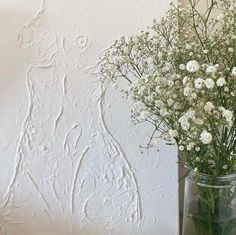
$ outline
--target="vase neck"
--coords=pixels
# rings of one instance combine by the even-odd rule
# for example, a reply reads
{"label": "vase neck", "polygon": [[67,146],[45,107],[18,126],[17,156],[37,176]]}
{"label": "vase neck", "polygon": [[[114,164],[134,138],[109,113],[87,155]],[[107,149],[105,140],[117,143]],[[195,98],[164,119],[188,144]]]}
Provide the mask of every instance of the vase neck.
{"label": "vase neck", "polygon": [[215,176],[204,174],[199,173],[192,170],[190,170],[187,177],[190,180],[195,182],[199,184],[203,184],[211,186],[225,186],[229,185],[230,186],[232,185],[236,185],[236,173],[234,174],[227,175],[223,176]]}

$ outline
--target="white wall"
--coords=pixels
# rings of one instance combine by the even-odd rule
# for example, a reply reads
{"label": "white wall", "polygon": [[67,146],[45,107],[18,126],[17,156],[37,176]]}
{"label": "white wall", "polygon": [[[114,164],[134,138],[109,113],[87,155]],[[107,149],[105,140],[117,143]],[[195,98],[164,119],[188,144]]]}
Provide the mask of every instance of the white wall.
{"label": "white wall", "polygon": [[169,0],[47,0],[1,0],[0,5],[0,132],[0,195],[1,201],[0,219],[1,235],[131,235],[145,234],[150,235],[173,235],[178,233],[178,195],[176,149],[162,145],[159,152],[153,150],[148,153],[140,154],[139,144],[144,144],[148,141],[149,127],[134,126],[131,122],[128,102],[122,99],[120,91],[114,87],[104,90],[97,77],[91,74],[90,68],[94,66],[99,58],[118,36],[135,34],[152,23],[153,18],[164,14],[169,6]]}

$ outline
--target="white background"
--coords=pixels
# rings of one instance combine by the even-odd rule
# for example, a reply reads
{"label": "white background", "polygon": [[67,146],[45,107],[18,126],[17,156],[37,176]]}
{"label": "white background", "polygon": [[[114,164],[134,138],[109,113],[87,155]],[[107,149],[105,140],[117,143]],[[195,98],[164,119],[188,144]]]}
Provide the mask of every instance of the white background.
{"label": "white background", "polygon": [[36,0],[0,0],[0,7],[0,140],[0,196],[1,200],[0,221],[1,235],[131,235],[171,235],[178,234],[178,194],[176,148],[161,144],[159,153],[155,150],[140,154],[139,144],[147,144],[150,133],[149,126],[136,126],[131,122],[128,101],[123,99],[119,89],[111,87],[107,90],[101,87],[98,77],[91,73],[91,69],[109,46],[120,36],[136,34],[152,23],[153,18],[163,15],[169,7],[169,0]]}

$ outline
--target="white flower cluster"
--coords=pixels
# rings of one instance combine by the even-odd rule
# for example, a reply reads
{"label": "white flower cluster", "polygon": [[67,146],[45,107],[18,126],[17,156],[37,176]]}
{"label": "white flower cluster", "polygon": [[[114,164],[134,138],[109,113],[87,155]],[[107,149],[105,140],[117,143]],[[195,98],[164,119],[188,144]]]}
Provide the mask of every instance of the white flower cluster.
{"label": "white flower cluster", "polygon": [[[209,9],[209,18],[207,22],[203,15],[196,14],[197,6],[193,8],[180,9],[172,8],[163,19],[154,22],[153,27],[148,31],[126,39],[122,36],[106,54],[102,61],[102,73],[104,81],[111,80],[121,77],[125,78],[130,84],[127,93],[132,102],[133,117],[139,122],[147,121],[153,124],[156,131],[152,137],[149,147],[159,142],[160,137],[170,143],[176,142],[181,150],[187,155],[187,161],[190,166],[203,172],[212,173],[217,170],[217,174],[223,174],[234,171],[236,166],[236,122],[235,118],[236,108],[236,30],[235,17],[236,3],[232,1],[230,9],[228,0],[220,0],[220,4]],[[221,12],[218,17],[210,14],[214,7]],[[185,20],[182,26],[179,17]],[[195,22],[199,22],[196,26]]]}

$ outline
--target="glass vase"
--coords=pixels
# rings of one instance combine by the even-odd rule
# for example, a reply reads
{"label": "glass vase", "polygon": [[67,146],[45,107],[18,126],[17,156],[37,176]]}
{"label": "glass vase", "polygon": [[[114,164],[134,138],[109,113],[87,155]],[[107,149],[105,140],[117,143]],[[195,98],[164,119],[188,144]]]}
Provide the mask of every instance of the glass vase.
{"label": "glass vase", "polygon": [[191,170],[188,175],[185,179],[185,191],[184,208],[183,235],[236,235],[236,175],[234,174],[227,176],[219,177],[215,177],[203,174],[197,174]]}

